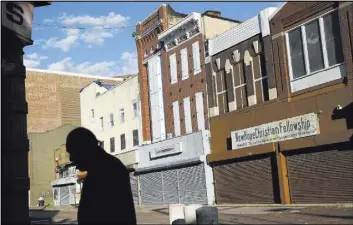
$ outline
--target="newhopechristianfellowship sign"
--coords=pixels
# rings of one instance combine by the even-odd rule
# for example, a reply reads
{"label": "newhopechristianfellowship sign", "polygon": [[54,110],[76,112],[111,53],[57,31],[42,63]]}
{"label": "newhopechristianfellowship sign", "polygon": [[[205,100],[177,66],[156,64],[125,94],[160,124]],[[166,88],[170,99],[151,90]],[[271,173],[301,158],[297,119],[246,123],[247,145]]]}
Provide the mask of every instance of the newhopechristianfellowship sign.
{"label": "newhopechristianfellowship sign", "polygon": [[282,120],[269,123],[244,129],[236,131],[231,131],[232,145],[232,149],[237,149],[259,145],[273,142],[277,142],[311,136],[320,134],[319,125],[319,120],[316,113],[311,113],[307,114]]}

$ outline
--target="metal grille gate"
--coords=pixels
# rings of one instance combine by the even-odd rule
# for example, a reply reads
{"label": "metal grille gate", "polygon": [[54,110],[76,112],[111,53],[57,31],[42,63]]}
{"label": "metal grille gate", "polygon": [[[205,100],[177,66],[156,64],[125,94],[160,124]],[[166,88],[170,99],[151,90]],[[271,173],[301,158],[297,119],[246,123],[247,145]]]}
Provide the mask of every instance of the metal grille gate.
{"label": "metal grille gate", "polygon": [[298,152],[298,151],[286,153],[288,173],[292,203],[334,203],[353,202],[353,148],[351,144],[351,148],[347,150],[333,150],[323,151],[323,148],[317,148],[310,152],[308,151]]}
{"label": "metal grille gate", "polygon": [[215,165],[214,168],[214,173],[216,197],[217,204],[231,203],[231,204],[262,203],[275,203],[276,199],[274,193],[276,191],[274,183],[272,164],[271,157],[267,155],[268,156],[247,157],[247,158],[231,162],[231,163]]}
{"label": "metal grille gate", "polygon": [[70,204],[69,199],[69,186],[61,186],[60,189],[60,205],[68,205]]}
{"label": "metal grille gate", "polygon": [[130,182],[132,193],[133,198],[135,206],[136,205],[140,204],[138,202],[138,189],[136,176],[133,175],[133,173],[130,173]]}
{"label": "metal grille gate", "polygon": [[140,175],[141,195],[142,205],[161,205],[177,203],[189,204],[194,203],[204,204],[207,203],[207,198],[204,165],[200,164],[198,165],[161,171],[148,173]]}

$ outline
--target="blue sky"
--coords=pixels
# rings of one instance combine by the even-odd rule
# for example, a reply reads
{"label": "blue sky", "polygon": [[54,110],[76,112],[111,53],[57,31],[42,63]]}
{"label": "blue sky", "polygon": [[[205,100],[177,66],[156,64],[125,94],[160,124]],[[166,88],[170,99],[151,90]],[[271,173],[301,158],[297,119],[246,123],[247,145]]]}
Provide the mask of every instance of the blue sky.
{"label": "blue sky", "polygon": [[[25,65],[30,68],[47,69],[96,75],[109,76],[133,73],[137,72],[137,62],[135,41],[131,36],[135,29],[135,24],[144,19],[151,13],[158,8],[161,2],[52,2],[51,6],[35,8],[33,23],[32,39],[36,42],[34,45],[25,47]],[[226,17],[239,20],[246,20],[259,13],[259,11],[267,7],[279,6],[281,2],[170,2],[169,4],[177,11],[187,14],[194,12],[198,12],[202,13],[207,10],[216,10],[221,12],[223,17]],[[62,29],[59,27],[83,27],[88,29],[83,30],[71,29]],[[103,30],[101,27],[116,28],[112,30]]]}

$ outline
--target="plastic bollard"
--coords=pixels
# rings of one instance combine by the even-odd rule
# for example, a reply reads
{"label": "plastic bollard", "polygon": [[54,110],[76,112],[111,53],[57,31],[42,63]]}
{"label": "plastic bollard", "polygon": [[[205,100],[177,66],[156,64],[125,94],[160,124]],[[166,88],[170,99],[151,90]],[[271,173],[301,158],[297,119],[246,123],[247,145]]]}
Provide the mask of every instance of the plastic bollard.
{"label": "plastic bollard", "polygon": [[215,207],[202,207],[196,210],[196,212],[197,224],[219,224],[218,217],[218,209]]}
{"label": "plastic bollard", "polygon": [[173,224],[173,221],[179,220],[179,219],[183,220],[185,219],[184,214],[184,205],[182,204],[173,204],[169,205],[169,224]]}
{"label": "plastic bollard", "polygon": [[202,205],[200,204],[190,204],[192,205],[188,205],[184,207],[184,212],[185,220],[186,224],[196,224],[197,220],[196,215],[196,211],[197,209],[202,207]]}

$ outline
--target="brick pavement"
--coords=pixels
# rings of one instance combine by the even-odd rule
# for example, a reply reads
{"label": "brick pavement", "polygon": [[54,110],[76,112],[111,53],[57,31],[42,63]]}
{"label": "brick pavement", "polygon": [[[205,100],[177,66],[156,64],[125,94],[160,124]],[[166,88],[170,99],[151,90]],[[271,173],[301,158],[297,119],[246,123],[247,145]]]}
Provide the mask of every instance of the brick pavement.
{"label": "brick pavement", "polygon": [[[338,207],[334,206],[316,207],[294,207],[272,206],[253,207],[235,206],[218,206],[219,212],[219,219],[221,224],[353,224],[353,206]],[[30,215],[33,224],[56,224],[75,223],[76,219],[77,209],[72,207],[65,207],[57,209],[53,208],[43,210],[37,209],[30,209]],[[169,220],[167,206],[161,206],[159,207],[137,207],[136,210],[138,224],[168,224]]]}

